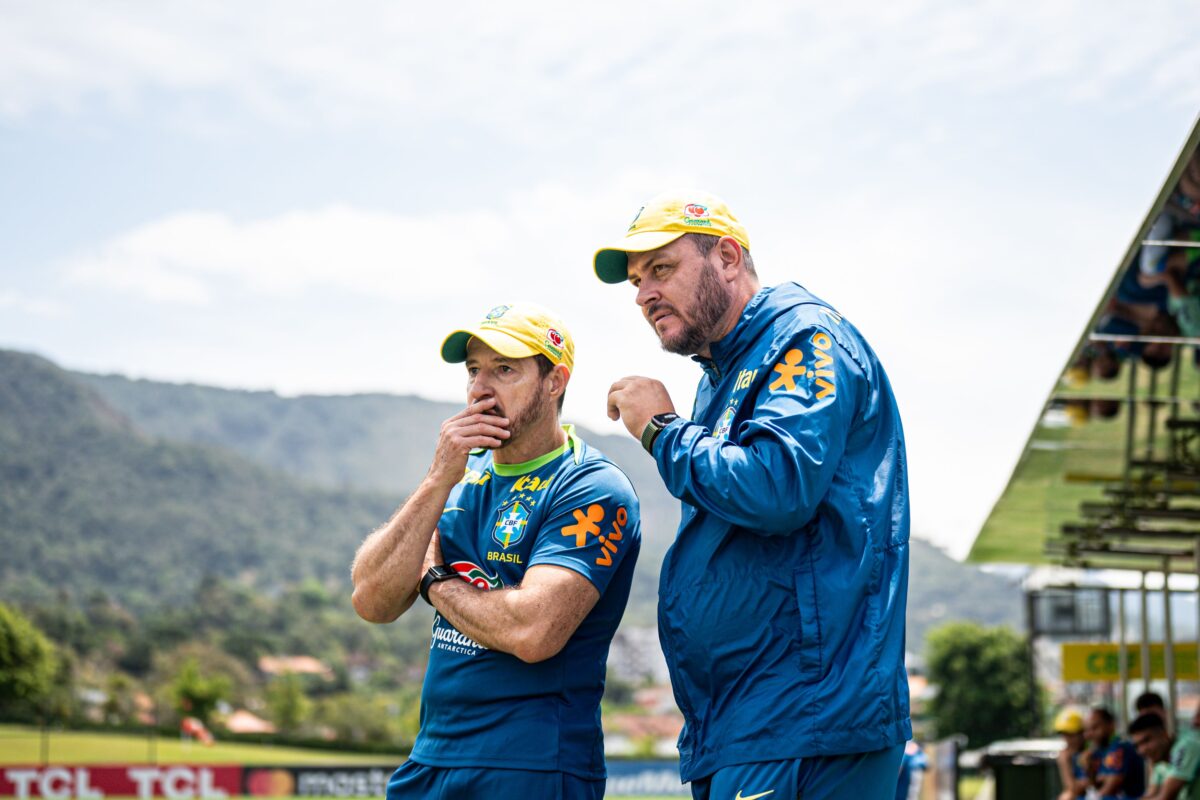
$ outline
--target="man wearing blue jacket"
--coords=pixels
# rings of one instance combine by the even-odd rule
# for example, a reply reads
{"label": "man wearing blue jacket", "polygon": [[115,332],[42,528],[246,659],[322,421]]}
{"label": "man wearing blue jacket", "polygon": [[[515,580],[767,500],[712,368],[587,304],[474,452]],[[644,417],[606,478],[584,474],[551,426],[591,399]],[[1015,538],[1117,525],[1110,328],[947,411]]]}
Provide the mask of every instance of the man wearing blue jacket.
{"label": "man wearing blue jacket", "polygon": [[685,723],[679,742],[682,780],[691,781],[694,797],[707,800],[889,798],[894,794],[905,742],[911,737],[907,680],[903,663],[908,567],[909,512],[904,437],[890,383],[874,353],[849,321],[796,283],[760,288],[745,229],[718,198],[699,192],[661,194],[642,207],[623,239],[597,252],[593,266],[601,281],[634,285],[637,303],[666,351],[691,356],[703,369],[691,419],[679,416],[662,382],[638,376],[618,380],[609,391],[608,409],[650,452],[669,491],[683,502],[681,524],[660,570],[659,635]]}

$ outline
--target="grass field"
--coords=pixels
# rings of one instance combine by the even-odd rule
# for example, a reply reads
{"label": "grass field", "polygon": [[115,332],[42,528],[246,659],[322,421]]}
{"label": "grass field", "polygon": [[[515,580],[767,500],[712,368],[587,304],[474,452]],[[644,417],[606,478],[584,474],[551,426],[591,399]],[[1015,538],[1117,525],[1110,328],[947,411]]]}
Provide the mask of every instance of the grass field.
{"label": "grass field", "polygon": [[[220,742],[208,747],[171,738],[158,738],[152,747],[146,737],[107,733],[53,731],[48,738],[47,763],[52,764],[125,764],[154,762],[164,764],[320,765],[398,765],[405,759],[404,755],[362,755],[339,752]],[[0,725],[0,766],[40,764],[42,759],[42,738],[39,729],[21,726]],[[619,796],[619,800],[667,800],[660,797]]]}
{"label": "grass field", "polygon": [[[109,763],[146,763],[153,760],[159,763],[232,764],[256,765],[261,764],[313,765],[330,764],[400,764],[404,759],[403,755],[367,755],[293,748],[219,742],[209,747],[172,738],[158,738],[152,746],[147,737],[129,735],[86,732],[55,732],[48,737],[48,763],[104,764]],[[0,725],[0,765],[39,764],[42,757],[42,741],[39,729],[19,726]]]}
{"label": "grass field", "polygon": [[[54,732],[49,737],[48,764],[125,764],[154,762],[164,764],[323,765],[400,765],[405,755],[358,755],[339,752],[220,742],[208,747],[171,738],[159,738],[152,749],[146,737],[90,732]],[[41,764],[41,732],[35,728],[0,724],[0,766]],[[962,800],[971,800],[979,790],[983,779],[969,776],[960,782]],[[666,796],[607,795],[612,800],[669,800]],[[322,798],[304,798],[304,800],[326,800]]]}

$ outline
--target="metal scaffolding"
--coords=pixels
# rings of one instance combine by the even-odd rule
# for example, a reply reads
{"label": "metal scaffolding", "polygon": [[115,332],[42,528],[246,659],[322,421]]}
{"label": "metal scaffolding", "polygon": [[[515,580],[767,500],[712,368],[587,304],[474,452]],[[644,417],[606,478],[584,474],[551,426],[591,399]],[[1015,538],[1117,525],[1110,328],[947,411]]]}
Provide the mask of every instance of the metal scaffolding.
{"label": "metal scaffolding", "polygon": [[[1175,636],[1170,575],[1188,573],[1197,575],[1197,606],[1200,610],[1200,395],[1190,398],[1180,397],[1181,365],[1186,356],[1191,356],[1197,341],[1177,338],[1164,340],[1171,348],[1169,380],[1161,382],[1158,370],[1148,369],[1132,358],[1126,361],[1124,454],[1121,473],[1101,482],[1105,501],[1089,500],[1080,503],[1079,521],[1064,523],[1058,537],[1046,541],[1045,554],[1065,566],[1136,571],[1141,577],[1138,591],[1140,604],[1140,670],[1144,691],[1149,691],[1152,673],[1149,619],[1150,575],[1161,575],[1164,661],[1168,707],[1173,713],[1178,707]],[[1118,617],[1123,721],[1128,703],[1128,676],[1125,589],[1118,593]],[[1138,337],[1123,337],[1126,341],[1145,343]],[[1200,634],[1197,655],[1200,659]]]}

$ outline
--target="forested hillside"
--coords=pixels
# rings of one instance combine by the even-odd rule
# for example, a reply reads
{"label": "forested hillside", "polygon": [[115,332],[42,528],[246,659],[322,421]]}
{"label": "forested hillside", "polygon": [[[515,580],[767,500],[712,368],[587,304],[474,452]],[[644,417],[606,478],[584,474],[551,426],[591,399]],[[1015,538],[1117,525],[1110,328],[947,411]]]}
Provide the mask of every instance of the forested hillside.
{"label": "forested hillside", "polygon": [[[94,388],[141,429],[161,437],[222,446],[312,482],[328,486],[354,486],[392,492],[397,500],[424,475],[441,421],[458,411],[457,405],[410,397],[379,395],[281,397],[271,392],[251,392],[81,374],[77,376]],[[1021,628],[1020,591],[1012,582],[955,561],[933,546],[915,538],[912,545],[908,633],[909,649],[920,652],[927,628],[947,620],[961,618]],[[620,464],[636,485],[642,502],[645,542],[630,613],[632,621],[653,625],[655,581],[661,557],[671,540],[678,518],[678,503],[665,492],[654,464],[630,436],[600,436],[581,428],[581,434]],[[937,499],[916,497],[914,503],[933,502]]]}
{"label": "forested hillside", "polygon": [[308,577],[348,586],[348,565],[360,538],[389,515],[394,501],[379,494],[310,487],[225,450],[145,435],[81,381],[41,358],[0,350],[0,566],[4,596],[29,601],[50,599],[61,589],[82,596],[96,589],[111,593],[135,612],[188,601],[204,575],[236,579],[263,592],[276,592]]}
{"label": "forested hillside", "polygon": [[[358,624],[348,610],[348,564],[361,537],[384,519],[424,472],[439,422],[456,410],[452,404],[383,395],[283,398],[272,393],[235,391],[75,374],[29,354],[0,350],[0,553],[0,597],[30,606],[107,596],[136,617],[202,602],[204,581],[224,583],[242,593],[274,598],[307,579],[315,581],[345,624]],[[924,542],[913,541],[909,609],[909,649],[920,651],[927,627],[954,617],[1019,626],[1019,592],[1009,582],[955,562]],[[583,433],[613,457],[631,475],[643,501],[645,543],[627,623],[653,626],[658,565],[674,533],[678,505],[663,489],[652,462],[632,439]]]}
{"label": "forested hillside", "polygon": [[[394,625],[374,626],[357,619],[350,606],[348,565],[361,538],[384,520],[424,473],[439,423],[457,407],[412,397],[367,396],[282,398],[271,393],[222,390],[70,373],[37,356],[0,350],[0,600],[14,603],[60,648],[56,687],[45,699],[56,719],[75,720],[102,712],[81,706],[79,690],[102,691],[104,719],[125,724],[146,718],[145,696],[163,713],[179,713],[199,674],[213,676],[227,701],[254,707],[270,706],[274,720],[312,703],[292,731],[334,733],[344,742],[403,744],[415,733],[417,698],[428,645],[429,610],[421,605]],[[921,652],[927,627],[952,618],[1019,625],[1019,590],[1008,582],[953,561],[924,541],[913,540],[909,602],[909,650]],[[581,433],[625,468],[641,494],[645,538],[625,626],[654,626],[657,572],[673,535],[679,506],[664,490],[653,462],[631,438]],[[301,684],[262,673],[260,658],[288,654],[317,657],[331,674]]]}
{"label": "forested hillside", "polygon": [[[391,506],[398,505],[425,475],[442,421],[461,410],[457,405],[408,396],[373,395],[281,397],[273,392],[233,390],[75,373],[76,377],[96,390],[106,402],[148,434],[167,440],[218,446],[309,483],[329,489],[351,487],[385,493]],[[654,625],[658,568],[674,534],[678,518],[678,504],[664,489],[652,459],[629,436],[602,436],[580,426],[579,434],[616,462],[636,485],[642,508],[643,545],[626,620],[645,625]]]}

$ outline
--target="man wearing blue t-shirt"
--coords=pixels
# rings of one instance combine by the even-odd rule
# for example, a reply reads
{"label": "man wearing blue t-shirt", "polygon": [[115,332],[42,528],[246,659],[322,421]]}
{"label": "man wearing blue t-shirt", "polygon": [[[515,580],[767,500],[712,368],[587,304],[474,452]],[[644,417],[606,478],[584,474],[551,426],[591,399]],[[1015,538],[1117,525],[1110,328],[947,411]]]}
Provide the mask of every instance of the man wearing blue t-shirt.
{"label": "man wearing blue t-shirt", "polygon": [[435,610],[431,647],[422,696],[420,730],[410,758],[389,781],[387,799],[483,796],[496,800],[550,797],[589,800],[604,796],[605,769],[599,707],[609,645],[626,604],[640,542],[639,502],[628,479],[615,465],[558,422],[561,403],[573,366],[573,340],[560,320],[532,303],[495,306],[476,326],[451,333],[441,347],[444,361],[465,362],[468,379],[468,407],[443,423],[432,465],[419,487],[384,526],[370,535],[359,549],[353,567],[353,603],[360,616],[372,622],[391,622],[410,608],[420,594]]}
{"label": "man wearing blue t-shirt", "polygon": [[1145,765],[1134,744],[1116,734],[1116,720],[1111,711],[1104,707],[1095,707],[1090,711],[1085,724],[1085,735],[1092,746],[1098,768],[1092,781],[1100,800],[1122,800],[1141,797],[1145,788]]}

